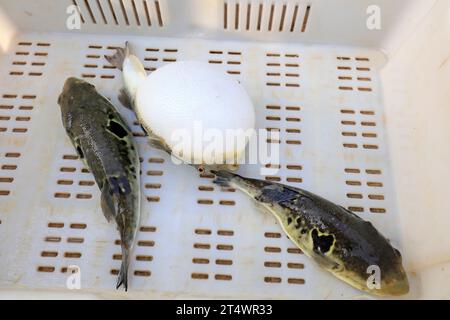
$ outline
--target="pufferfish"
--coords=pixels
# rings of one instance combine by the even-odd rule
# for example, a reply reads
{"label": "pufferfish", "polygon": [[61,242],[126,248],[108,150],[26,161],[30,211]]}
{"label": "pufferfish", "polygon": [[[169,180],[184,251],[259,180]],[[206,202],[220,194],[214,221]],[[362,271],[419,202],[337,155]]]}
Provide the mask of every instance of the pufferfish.
{"label": "pufferfish", "polygon": [[106,60],[113,66],[122,71],[122,75],[124,87],[120,90],[119,101],[134,112],[138,121],[152,146],[165,151],[179,162],[192,165],[200,171],[217,170],[236,170],[245,154],[246,145],[254,135],[255,113],[253,103],[242,85],[223,70],[205,62],[195,61],[178,61],[162,66],[148,75],[141,61],[131,51],[129,41],[124,48],[118,48],[115,54],[105,56]]}
{"label": "pufferfish", "polygon": [[83,80],[72,77],[66,80],[62,91],[58,99],[61,111],[62,123],[79,157],[90,169],[101,192],[101,209],[108,222],[114,219],[121,238],[122,262],[116,287],[118,288],[123,284],[126,291],[128,287],[128,272],[130,261],[130,256],[135,240],[140,219],[140,164],[137,145],[133,138],[132,133],[121,116],[107,99],[98,93],[95,86]]}
{"label": "pufferfish", "polygon": [[[307,256],[311,258],[321,267],[343,281],[360,290],[379,296],[397,296],[407,294],[409,290],[409,284],[407,276],[402,265],[402,256],[374,226],[348,210],[327,200],[305,190],[277,183],[256,179],[246,178],[230,172],[224,171],[210,171],[216,175],[214,183],[226,187],[233,187],[242,191],[274,215],[288,236]],[[372,270],[380,270],[380,280],[378,284],[368,281]]]}

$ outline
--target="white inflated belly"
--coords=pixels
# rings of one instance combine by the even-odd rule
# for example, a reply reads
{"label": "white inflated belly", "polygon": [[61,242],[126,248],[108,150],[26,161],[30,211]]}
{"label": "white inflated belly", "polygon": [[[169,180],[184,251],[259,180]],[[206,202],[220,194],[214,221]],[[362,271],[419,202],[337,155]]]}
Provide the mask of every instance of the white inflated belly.
{"label": "white inflated belly", "polygon": [[[225,137],[227,132],[228,138],[241,135],[245,130],[253,129],[255,124],[255,111],[249,96],[241,85],[234,79],[221,69],[206,63],[186,61],[173,63],[165,66],[150,74],[139,87],[136,96],[136,107],[141,121],[157,135],[164,139],[167,144],[174,150],[184,150],[181,157],[188,162],[203,163],[231,163],[230,159],[240,158],[245,148],[245,143],[237,144],[227,143]],[[220,145],[216,143],[215,153],[208,152],[219,137],[222,141]]]}

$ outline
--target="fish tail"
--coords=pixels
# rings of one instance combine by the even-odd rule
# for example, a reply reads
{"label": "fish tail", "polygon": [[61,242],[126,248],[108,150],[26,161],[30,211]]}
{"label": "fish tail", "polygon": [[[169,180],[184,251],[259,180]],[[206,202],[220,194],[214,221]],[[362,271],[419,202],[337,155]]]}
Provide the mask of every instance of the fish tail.
{"label": "fish tail", "polygon": [[128,288],[128,270],[130,261],[129,256],[129,248],[123,245],[122,246],[122,260],[121,267],[118,278],[116,288],[117,290],[123,284],[124,288],[126,292]]}
{"label": "fish tail", "polygon": [[122,71],[123,67],[124,60],[125,60],[128,55],[129,57],[130,51],[129,46],[129,42],[127,41],[124,48],[117,48],[115,54],[111,56],[105,55],[106,60],[113,66]]}
{"label": "fish tail", "polygon": [[213,181],[213,183],[223,187],[230,187],[230,183],[233,178],[238,177],[238,175],[225,170],[221,170],[215,171],[217,170],[211,170],[211,174],[212,173],[216,175],[216,177]]}

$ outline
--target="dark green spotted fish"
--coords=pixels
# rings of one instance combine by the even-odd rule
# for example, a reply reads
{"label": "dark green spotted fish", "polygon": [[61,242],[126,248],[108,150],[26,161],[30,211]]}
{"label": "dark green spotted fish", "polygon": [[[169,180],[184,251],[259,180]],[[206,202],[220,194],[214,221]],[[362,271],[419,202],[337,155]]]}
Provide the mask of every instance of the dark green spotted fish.
{"label": "dark green spotted fish", "polygon": [[137,148],[130,130],[119,114],[108,100],[98,93],[93,85],[82,80],[74,78],[68,78],[58,100],[61,110],[63,124],[79,156],[89,168],[92,173],[101,192],[101,208],[108,222],[114,219],[121,237],[122,263],[116,287],[118,288],[123,284],[126,291],[128,286],[128,269],[130,261],[130,256],[140,219],[140,163]]}
{"label": "dark green spotted fish", "polygon": [[[408,293],[409,285],[407,277],[402,265],[402,260],[400,252],[390,245],[389,241],[375,229],[373,225],[344,208],[318,196],[304,190],[276,183],[255,179],[250,179],[225,171],[213,171],[216,175],[215,183],[222,186],[230,186],[239,189],[247,194],[275,216],[290,239],[307,255],[332,274],[356,288],[378,296],[392,295],[396,296]],[[376,273],[377,267],[379,271],[377,282]]]}

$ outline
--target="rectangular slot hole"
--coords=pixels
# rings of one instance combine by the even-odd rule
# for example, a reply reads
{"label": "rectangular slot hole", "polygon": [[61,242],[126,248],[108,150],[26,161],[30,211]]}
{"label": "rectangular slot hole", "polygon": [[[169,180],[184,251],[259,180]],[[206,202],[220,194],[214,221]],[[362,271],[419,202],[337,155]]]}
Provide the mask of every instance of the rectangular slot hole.
{"label": "rectangular slot hole", "polygon": [[42,257],[57,257],[58,253],[59,252],[53,251],[42,251],[41,254]]}
{"label": "rectangular slot hole", "polygon": [[230,230],[218,230],[217,233],[218,235],[223,236],[232,236],[234,235],[234,231]]}
{"label": "rectangular slot hole", "polygon": [[281,238],[281,234],[276,232],[267,232],[263,234],[265,235],[264,236],[267,238]]}
{"label": "rectangular slot hole", "polygon": [[345,195],[349,198],[354,199],[362,199],[363,197],[363,195],[362,194],[352,193],[347,193],[347,195]]}
{"label": "rectangular slot hole", "polygon": [[158,196],[147,196],[146,198],[148,202],[158,202],[160,201],[160,197]]}
{"label": "rectangular slot hole", "polygon": [[235,6],[235,30],[238,30],[239,26],[239,3],[236,3]]}
{"label": "rectangular slot hole", "polygon": [[22,155],[19,153],[13,152],[9,152],[5,154],[5,157],[8,158],[18,158]]}
{"label": "rectangular slot hole", "polygon": [[298,12],[299,7],[297,3],[294,8],[292,19],[291,21],[290,32],[293,32],[294,31],[297,18]]}
{"label": "rectangular slot hole", "polygon": [[347,182],[346,180],[346,184],[352,186],[361,186],[361,182],[359,181],[348,180]]}
{"label": "rectangular slot hole", "polygon": [[301,249],[297,248],[288,248],[287,251],[289,254],[302,254],[302,253]]}
{"label": "rectangular slot hole", "polygon": [[277,253],[281,252],[281,248],[277,247],[265,247],[264,250],[265,252],[272,253]]}
{"label": "rectangular slot hole", "polygon": [[215,276],[215,280],[221,280],[228,281],[232,280],[232,276],[230,275],[220,274],[216,274]]}
{"label": "rectangular slot hole", "polygon": [[198,199],[197,202],[198,204],[207,205],[212,205],[214,203],[213,200],[209,199]]}
{"label": "rectangular slot hole", "polygon": [[44,241],[47,242],[61,242],[61,237],[53,236],[48,236],[46,237],[45,237]]}
{"label": "rectangular slot hole", "polygon": [[233,246],[232,245],[222,244],[218,244],[216,247],[217,251],[218,250],[230,251],[233,250]]}
{"label": "rectangular slot hole", "polygon": [[64,255],[65,258],[76,258],[76,259],[81,257],[83,255],[79,252],[65,252]]}
{"label": "rectangular slot hole", "polygon": [[264,267],[271,268],[279,268],[281,267],[281,263],[280,262],[266,261],[264,263]]}
{"label": "rectangular slot hole", "polygon": [[47,226],[49,227],[47,228],[62,228],[64,227],[64,223],[58,222],[49,222]]}
{"label": "rectangular slot hole", "polygon": [[139,17],[136,6],[135,1],[136,0],[131,0],[131,2],[132,6],[135,19],[138,26],[140,26],[141,25]]}
{"label": "rectangular slot hole", "polygon": [[209,229],[195,229],[195,234],[202,235],[211,235],[211,230]]}
{"label": "rectangular slot hole", "polygon": [[287,266],[290,269],[304,269],[304,265],[301,263],[288,263]]}
{"label": "rectangular slot hole", "polygon": [[359,169],[351,168],[346,168],[344,171],[347,173],[360,173],[360,170]]}
{"label": "rectangular slot hole", "polygon": [[231,200],[220,200],[219,203],[220,205],[233,206],[235,205],[235,201]]}
{"label": "rectangular slot hole", "polygon": [[273,20],[274,10],[274,6],[275,8],[274,4],[271,4],[270,11],[269,22],[268,27],[268,31],[271,31],[272,29]]}
{"label": "rectangular slot hole", "polygon": [[287,8],[286,4],[283,4],[282,11],[281,15],[279,28],[279,32],[282,32],[283,30],[285,18],[286,12],[286,8]]}
{"label": "rectangular slot hole", "polygon": [[71,185],[73,184],[73,180],[58,180],[57,183],[59,185]]}
{"label": "rectangular slot hole", "polygon": [[383,184],[380,182],[367,182],[367,186],[372,187],[383,187]]}
{"label": "rectangular slot hole", "polygon": [[384,196],[382,195],[369,194],[368,197],[369,199],[374,200],[384,200]]}
{"label": "rectangular slot hole", "polygon": [[370,208],[370,212],[373,213],[386,213],[386,209],[382,208]]}
{"label": "rectangular slot hole", "polygon": [[148,277],[151,276],[151,272],[148,270],[135,270],[134,273],[135,277],[136,276]]}
{"label": "rectangular slot hole", "polygon": [[288,283],[291,284],[298,284],[303,285],[305,282],[305,280],[300,278],[288,278]]}
{"label": "rectangular slot hole", "polygon": [[67,240],[68,243],[82,243],[84,242],[84,238],[73,237],[69,237]]}
{"label": "rectangular slot hole", "polygon": [[251,11],[251,3],[248,3],[247,6],[246,24],[246,30],[249,30],[250,29]]}
{"label": "rectangular slot hole", "polygon": [[303,34],[306,30],[310,14],[311,9],[311,5],[308,5],[306,9],[306,11],[303,22],[301,31]]}
{"label": "rectangular slot hole", "polygon": [[137,244],[138,246],[149,247],[153,247],[155,243],[154,241],[146,240],[140,240],[142,241],[138,241]]}
{"label": "rectangular slot hole", "polygon": [[40,272],[46,272],[50,273],[55,271],[55,267],[51,266],[38,266],[37,271]]}
{"label": "rectangular slot hole", "polygon": [[72,223],[71,225],[70,223],[70,228],[73,229],[86,229],[87,225],[83,223]]}
{"label": "rectangular slot hole", "polygon": [[193,258],[192,261],[195,264],[209,264],[209,259],[203,258]]}
{"label": "rectangular slot hole", "polygon": [[193,279],[205,280],[209,278],[209,275],[204,273],[192,273],[191,276],[192,280]]}
{"label": "rectangular slot hole", "polygon": [[260,31],[261,30],[261,26],[263,11],[263,5],[261,2],[259,5],[258,14],[257,27],[257,31]]}
{"label": "rectangular slot hole", "polygon": [[137,261],[144,261],[148,262],[153,260],[153,257],[148,255],[137,255],[136,258]]}
{"label": "rectangular slot hole", "polygon": [[148,183],[143,186],[147,189],[159,189],[161,188],[161,184],[157,183]]}
{"label": "rectangular slot hole", "polygon": [[123,17],[127,26],[129,26],[130,25],[127,13],[124,5],[123,0],[120,0],[120,5]]}
{"label": "rectangular slot hole", "polygon": [[264,281],[267,283],[281,283],[281,278],[277,277],[264,277]]}
{"label": "rectangular slot hole", "polygon": [[156,232],[157,228],[152,226],[141,226],[139,230],[142,232]]}
{"label": "rectangular slot hole", "polygon": [[155,1],[155,5],[157,14],[158,22],[159,26],[162,27],[163,25],[162,13],[161,12],[159,1]]}
{"label": "rectangular slot hole", "polygon": [[223,20],[224,25],[224,29],[227,29],[228,11],[228,3],[226,2],[224,2],[224,22]]}
{"label": "rectangular slot hole", "polygon": [[198,243],[196,243],[192,246],[196,249],[210,249],[210,244]]}
{"label": "rectangular slot hole", "polygon": [[232,265],[233,263],[233,261],[232,260],[224,259],[216,259],[215,263],[218,265]]}

